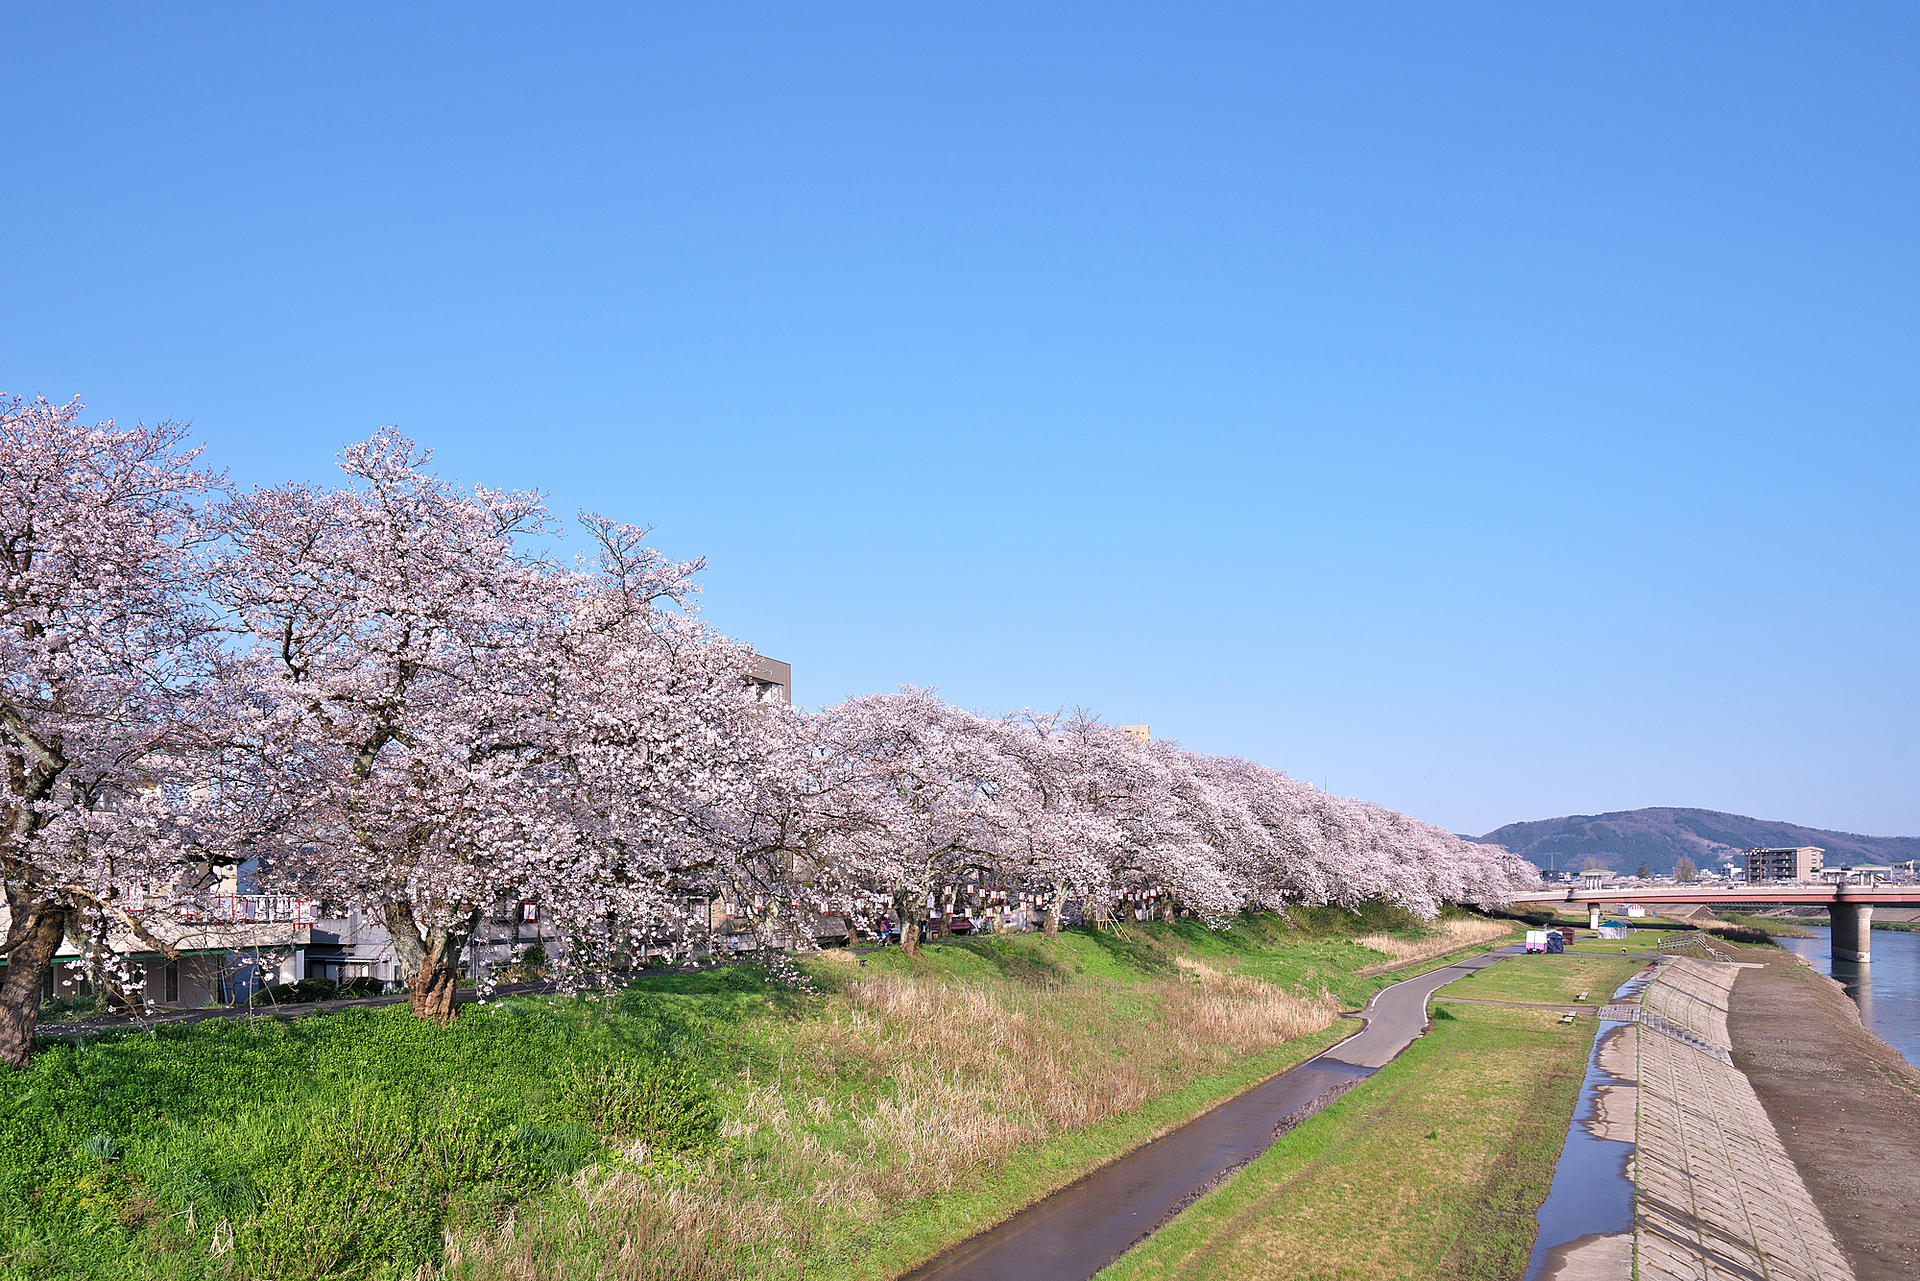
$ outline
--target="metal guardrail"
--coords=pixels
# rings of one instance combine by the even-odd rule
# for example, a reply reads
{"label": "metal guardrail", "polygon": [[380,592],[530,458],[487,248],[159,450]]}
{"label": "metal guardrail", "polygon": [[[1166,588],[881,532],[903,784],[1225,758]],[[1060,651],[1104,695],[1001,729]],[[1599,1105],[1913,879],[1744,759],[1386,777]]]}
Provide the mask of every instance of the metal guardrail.
{"label": "metal guardrail", "polygon": [[1696,946],[1703,950],[1713,959],[1721,961],[1731,961],[1731,955],[1714,946],[1703,931],[1689,931],[1661,940],[1656,946],[1656,951],[1679,950]]}
{"label": "metal guardrail", "polygon": [[1732,1062],[1729,1049],[1718,1044],[1640,1005],[1609,1005],[1598,1011],[1601,1019],[1635,1023],[1645,1029],[1667,1037],[1730,1066]]}

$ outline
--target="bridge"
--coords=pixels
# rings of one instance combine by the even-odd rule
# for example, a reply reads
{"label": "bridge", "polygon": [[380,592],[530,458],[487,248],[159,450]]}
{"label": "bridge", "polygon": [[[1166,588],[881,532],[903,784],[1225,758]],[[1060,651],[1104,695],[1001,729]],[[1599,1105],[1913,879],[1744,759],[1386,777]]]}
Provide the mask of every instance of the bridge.
{"label": "bridge", "polygon": [[1734,908],[1745,906],[1823,906],[1828,912],[1832,929],[1831,954],[1835,959],[1869,962],[1872,910],[1876,905],[1920,907],[1920,886],[1839,884],[1795,882],[1728,887],[1665,885],[1630,888],[1589,888],[1580,884],[1514,896],[1513,905],[1534,904],[1549,906],[1586,904],[1592,927],[1598,929],[1602,908],[1633,903],[1652,908],[1663,904]]}

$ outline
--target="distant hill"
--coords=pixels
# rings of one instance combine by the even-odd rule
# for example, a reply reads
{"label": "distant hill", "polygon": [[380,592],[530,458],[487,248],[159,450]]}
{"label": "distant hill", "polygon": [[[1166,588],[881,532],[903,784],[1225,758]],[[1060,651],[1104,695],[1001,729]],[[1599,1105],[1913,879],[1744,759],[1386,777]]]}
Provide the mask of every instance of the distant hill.
{"label": "distant hill", "polygon": [[1746,848],[1821,846],[1828,865],[1902,862],[1920,857],[1920,837],[1876,837],[1818,829],[1701,809],[1654,807],[1622,812],[1572,816],[1509,824],[1473,840],[1500,845],[1544,869],[1577,870],[1588,856],[1600,859],[1610,870],[1633,872],[1643,860],[1657,873],[1668,873],[1683,854],[1702,868],[1717,866]]}

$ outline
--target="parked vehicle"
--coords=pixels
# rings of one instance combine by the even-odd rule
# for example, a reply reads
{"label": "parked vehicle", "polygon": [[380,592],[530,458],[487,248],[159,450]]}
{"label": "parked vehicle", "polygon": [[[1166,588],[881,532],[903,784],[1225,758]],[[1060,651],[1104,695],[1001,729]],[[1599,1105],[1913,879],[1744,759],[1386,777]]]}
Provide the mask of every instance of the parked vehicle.
{"label": "parked vehicle", "polygon": [[1525,937],[1525,951],[1529,954],[1544,954],[1548,949],[1548,938],[1549,932],[1544,930],[1528,930]]}

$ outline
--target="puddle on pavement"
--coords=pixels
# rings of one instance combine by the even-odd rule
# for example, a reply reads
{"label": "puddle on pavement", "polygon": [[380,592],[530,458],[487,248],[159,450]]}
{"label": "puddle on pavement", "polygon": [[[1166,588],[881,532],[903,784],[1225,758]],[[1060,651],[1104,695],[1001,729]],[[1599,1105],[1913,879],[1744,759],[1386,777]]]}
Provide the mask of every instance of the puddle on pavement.
{"label": "puddle on pavement", "polygon": [[[1602,1020],[1590,1055],[1579,1099],[1549,1193],[1537,1212],[1538,1233],[1525,1275],[1526,1281],[1572,1281],[1587,1276],[1610,1276],[1623,1248],[1629,1257],[1635,1190],[1629,1167],[1634,1154],[1636,1067],[1630,1023]],[[1652,967],[1635,975],[1613,992],[1613,1002],[1635,1001],[1656,973]]]}

